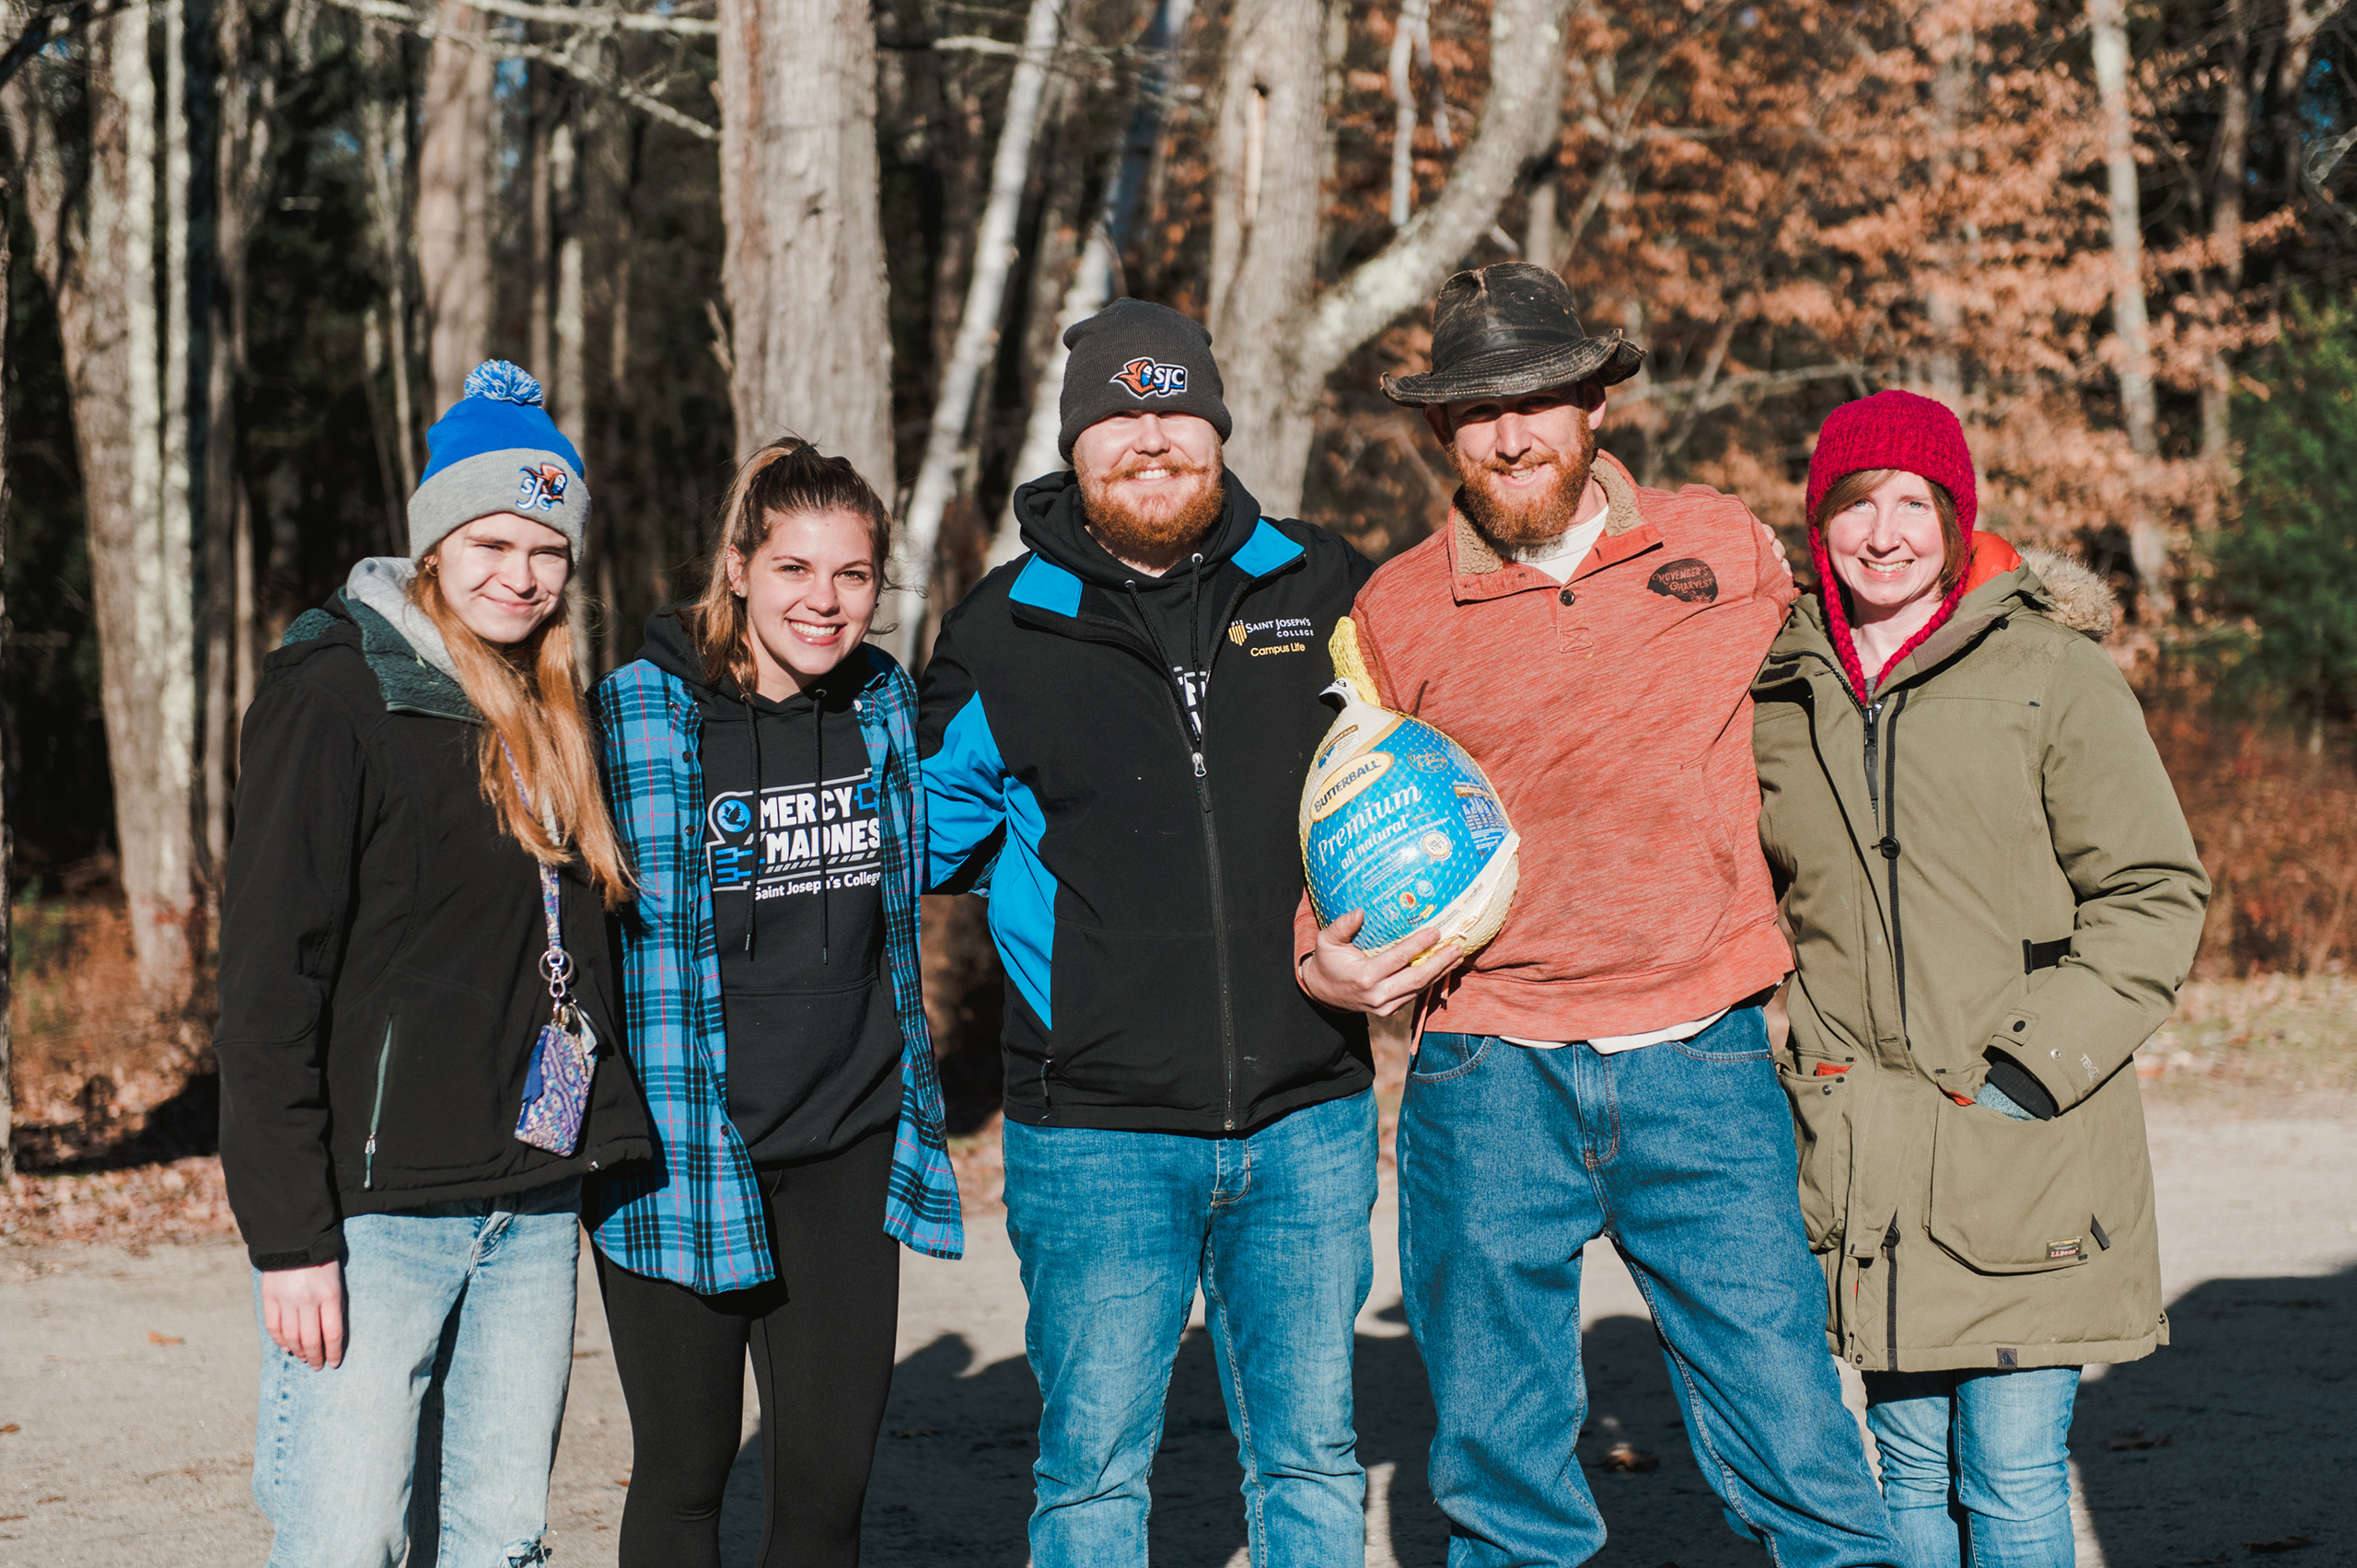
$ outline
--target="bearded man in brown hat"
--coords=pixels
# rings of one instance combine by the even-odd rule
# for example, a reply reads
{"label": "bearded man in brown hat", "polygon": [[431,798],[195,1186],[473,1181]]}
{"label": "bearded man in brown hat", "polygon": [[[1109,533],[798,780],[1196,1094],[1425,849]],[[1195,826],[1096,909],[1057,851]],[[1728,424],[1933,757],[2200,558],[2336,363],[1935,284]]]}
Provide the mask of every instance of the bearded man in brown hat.
{"label": "bearded man in brown hat", "polygon": [[[1461,482],[1446,527],[1376,573],[1353,610],[1384,704],[1415,713],[1465,747],[1497,788],[1521,840],[1519,893],[1499,936],[1425,996],[1397,1140],[1406,1314],[1429,1370],[1438,1414],[1429,1477],[1452,1527],[1449,1568],[1585,1562],[1605,1533],[1574,1448],[1586,1411],[1578,1296],[1583,1249],[1608,1235],[1650,1303],[1698,1462],[1736,1527],[1788,1568],[1861,1568],[1897,1562],[1887,1516],[1823,1340],[1824,1284],[1802,1226],[1791,1116],[1763,1022],[1763,1005],[1790,966],[1761,851],[1748,685],[1796,593],[1777,549],[1742,502],[1703,487],[1648,490],[1597,445],[1609,391],[1642,362],[1636,344],[1584,333],[1560,276],[1512,262],[1453,276],[1435,303],[1432,371],[1384,381],[1394,401],[1420,408]],[[1396,949],[1369,955],[1351,946],[1354,914],[1318,932],[1305,912],[1295,932],[1303,988],[1327,1005],[1380,1009],[1415,984]]]}

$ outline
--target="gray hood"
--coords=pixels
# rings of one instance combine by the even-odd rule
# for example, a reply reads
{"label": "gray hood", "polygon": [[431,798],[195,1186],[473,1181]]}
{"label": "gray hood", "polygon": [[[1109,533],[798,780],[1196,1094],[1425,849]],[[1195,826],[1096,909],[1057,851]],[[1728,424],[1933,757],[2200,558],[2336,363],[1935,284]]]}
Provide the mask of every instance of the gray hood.
{"label": "gray hood", "polygon": [[406,591],[418,572],[414,561],[401,557],[380,557],[359,560],[349,575],[344,590],[349,598],[382,616],[422,658],[456,683],[459,678],[447,645],[437,628]]}

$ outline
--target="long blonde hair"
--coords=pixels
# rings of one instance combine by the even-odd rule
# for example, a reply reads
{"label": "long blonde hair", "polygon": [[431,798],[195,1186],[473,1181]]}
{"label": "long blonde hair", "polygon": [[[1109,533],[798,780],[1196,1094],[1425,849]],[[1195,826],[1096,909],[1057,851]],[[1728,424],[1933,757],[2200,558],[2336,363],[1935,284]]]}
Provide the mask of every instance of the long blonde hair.
{"label": "long blonde hair", "polygon": [[787,434],[771,441],[749,456],[739,469],[723,505],[719,533],[704,590],[681,617],[705,663],[705,680],[715,687],[732,681],[738,691],[752,691],[758,684],[747,609],[731,587],[728,566],[732,554],[749,569],[780,517],[807,512],[845,510],[860,517],[870,529],[879,596],[895,586],[887,577],[891,548],[891,515],[879,495],[846,458],[823,456],[811,443]]}
{"label": "long blonde hair", "polygon": [[[635,886],[607,809],[596,752],[575,678],[567,609],[562,595],[550,619],[515,645],[493,645],[462,621],[443,591],[437,561],[429,553],[410,584],[410,595],[441,634],[463,691],[484,721],[479,749],[479,787],[497,816],[502,830],[541,864],[562,867],[577,856],[607,908],[617,908],[633,898]],[[528,791],[533,808],[526,808],[516,775]]]}

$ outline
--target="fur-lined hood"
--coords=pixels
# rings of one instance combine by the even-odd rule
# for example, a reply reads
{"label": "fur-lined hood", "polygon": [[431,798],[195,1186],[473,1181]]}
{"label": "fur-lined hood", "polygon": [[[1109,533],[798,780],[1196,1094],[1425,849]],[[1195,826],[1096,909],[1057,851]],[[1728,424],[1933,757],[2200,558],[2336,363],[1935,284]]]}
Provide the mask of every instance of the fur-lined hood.
{"label": "fur-lined hood", "polygon": [[2019,552],[2022,565],[2035,576],[2049,602],[2042,608],[2050,619],[2097,642],[2105,641],[2118,622],[2119,605],[2107,582],[2092,569],[2057,551],[2033,546]]}

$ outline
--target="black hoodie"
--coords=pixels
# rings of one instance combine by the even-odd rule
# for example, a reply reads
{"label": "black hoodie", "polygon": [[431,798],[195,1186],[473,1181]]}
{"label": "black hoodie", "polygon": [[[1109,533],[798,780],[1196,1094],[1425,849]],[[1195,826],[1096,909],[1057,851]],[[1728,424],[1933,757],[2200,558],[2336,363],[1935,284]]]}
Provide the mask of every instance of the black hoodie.
{"label": "black hoodie", "polygon": [[640,657],[684,681],[697,697],[701,720],[699,752],[705,798],[702,868],[712,877],[726,1041],[727,1111],[757,1166],[783,1165],[834,1153],[898,1123],[902,1033],[881,969],[884,935],[877,800],[855,708],[857,667],[780,703],[714,685],[675,609],[650,617]]}
{"label": "black hoodie", "polygon": [[1319,1009],[1301,993],[1293,970],[1291,923],[1304,889],[1295,815],[1311,752],[1335,715],[1318,695],[1333,679],[1326,641],[1373,567],[1346,543],[1315,526],[1267,519],[1232,474],[1224,480],[1226,506],[1195,559],[1157,581],[1120,564],[1086,531],[1074,476],[1064,472],[1022,487],[1015,502],[1031,553],[993,573],[946,618],[922,682],[920,733],[929,821],[929,886],[951,891],[990,881],[992,928],[1007,971],[1005,1112],[1024,1123],[1245,1136],[1294,1109],[1356,1093],[1371,1082],[1363,1018]]}

